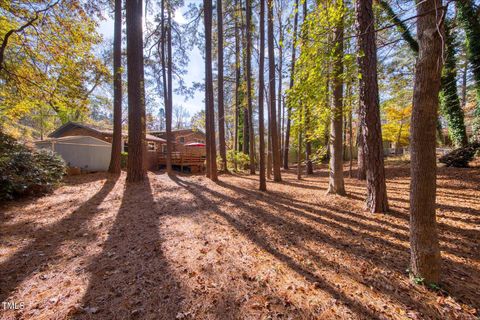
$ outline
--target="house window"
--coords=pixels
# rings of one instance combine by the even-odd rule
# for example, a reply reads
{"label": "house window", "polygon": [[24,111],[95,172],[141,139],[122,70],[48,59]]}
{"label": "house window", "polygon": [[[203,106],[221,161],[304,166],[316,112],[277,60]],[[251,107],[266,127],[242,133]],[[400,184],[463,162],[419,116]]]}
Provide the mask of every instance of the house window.
{"label": "house window", "polygon": [[161,146],[162,148],[161,147],[162,153],[166,153],[167,151],[167,146],[164,144]]}
{"label": "house window", "polygon": [[153,142],[148,142],[148,149],[146,150],[151,151],[155,151],[155,143]]}
{"label": "house window", "polygon": [[185,142],[185,137],[180,137],[179,140],[180,143],[184,144]]}

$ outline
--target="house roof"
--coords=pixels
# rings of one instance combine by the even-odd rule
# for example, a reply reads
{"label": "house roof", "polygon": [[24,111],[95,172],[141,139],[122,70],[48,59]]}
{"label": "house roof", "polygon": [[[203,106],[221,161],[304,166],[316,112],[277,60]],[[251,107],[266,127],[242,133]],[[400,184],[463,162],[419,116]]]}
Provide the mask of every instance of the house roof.
{"label": "house roof", "polygon": [[[197,129],[189,128],[187,129],[175,129],[170,132],[175,133],[195,133],[199,133],[203,135],[205,135],[206,134],[202,131]],[[165,135],[166,133],[166,131],[150,131],[149,133],[156,135]]]}
{"label": "house roof", "polygon": [[104,145],[108,146],[112,145],[110,143],[100,139],[90,136],[66,136],[64,137],[54,138],[50,138],[42,140],[38,140],[34,142],[37,145],[49,144],[53,143],[66,144],[75,144],[80,145],[85,144],[86,140],[91,146],[91,142],[97,145]]}
{"label": "house roof", "polygon": [[[62,136],[62,134],[66,132],[75,128],[80,128],[97,133],[106,135],[113,136],[113,132],[112,130],[100,128],[96,126],[90,125],[74,122],[67,122],[48,135],[48,137],[53,138],[58,138]],[[153,141],[165,143],[167,140],[152,135],[150,134],[146,134],[146,141]],[[122,136],[127,137],[127,134],[123,133]]]}

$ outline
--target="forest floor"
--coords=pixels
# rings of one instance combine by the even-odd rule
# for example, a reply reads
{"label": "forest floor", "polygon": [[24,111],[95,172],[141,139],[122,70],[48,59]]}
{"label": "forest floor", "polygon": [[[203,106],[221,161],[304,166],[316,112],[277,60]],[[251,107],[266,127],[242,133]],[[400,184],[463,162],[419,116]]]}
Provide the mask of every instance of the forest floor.
{"label": "forest floor", "polygon": [[478,319],[480,310],[480,163],[469,169],[438,168],[438,222],[443,262],[441,290],[431,290],[412,283],[408,276],[409,254],[408,222],[409,166],[402,162],[388,162],[387,171],[390,212],[386,214],[370,214],[364,211],[365,183],[346,176],[347,197],[326,195],[328,172],[326,166],[319,167],[314,175],[297,180],[293,170],[283,173],[283,183],[268,183],[268,193],[257,192],[258,177],[245,175],[221,175],[218,185],[201,176],[178,175],[171,178],[163,172],[149,173],[147,182],[125,186],[125,173],[118,177],[101,173],[70,177],[52,195],[6,203],[0,209],[0,301],[17,303],[18,311],[0,309],[0,319],[314,319]]}

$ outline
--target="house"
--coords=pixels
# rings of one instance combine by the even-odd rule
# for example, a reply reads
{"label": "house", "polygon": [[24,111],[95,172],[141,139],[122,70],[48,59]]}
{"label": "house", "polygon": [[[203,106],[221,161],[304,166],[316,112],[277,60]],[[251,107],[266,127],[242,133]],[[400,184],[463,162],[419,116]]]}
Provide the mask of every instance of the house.
{"label": "house", "polygon": [[[172,130],[173,149],[172,152],[172,166],[178,168],[183,171],[184,166],[185,167],[189,168],[190,172],[197,172],[203,170],[206,156],[206,148],[205,144],[206,138],[205,134],[201,131],[193,129],[180,129],[178,130]],[[160,166],[162,167],[166,165],[166,145],[162,145],[162,149],[159,156]],[[149,133],[158,137],[166,139],[166,131],[154,131]]]}
{"label": "house", "polygon": [[[113,131],[111,130],[99,128],[93,125],[89,125],[73,122],[68,122],[63,125],[56,129],[56,130],[49,134],[48,138],[59,138],[69,136],[90,136],[104,141],[112,144],[113,135]],[[166,144],[166,140],[163,139],[150,134],[146,134],[146,139],[149,151],[154,151],[161,150],[163,144]],[[123,141],[122,146],[122,151],[128,152],[128,143],[127,145],[128,138],[127,134],[123,131],[122,138]]]}
{"label": "house", "polygon": [[[69,165],[79,167],[86,171],[106,171],[110,160],[111,146],[113,138],[113,131],[104,129],[89,125],[73,122],[68,122],[58,128],[49,135],[49,139],[35,142],[36,146],[40,148],[48,148],[60,154]],[[146,135],[147,151],[145,158],[145,165],[147,169],[158,169],[159,163],[158,156],[166,142],[164,139],[148,134]],[[128,152],[128,137],[126,133],[122,133],[122,151]]]}
{"label": "house", "polygon": [[69,167],[77,167],[84,171],[107,171],[110,163],[111,153],[111,143],[105,141],[91,136],[84,136],[76,135],[74,136],[67,136],[56,138],[51,138],[44,140],[36,141],[35,145],[37,149],[47,149],[52,151],[61,156]]}
{"label": "house", "polygon": [[[199,130],[193,129],[181,129],[177,130],[172,130],[171,132],[173,141],[176,145],[180,146],[189,144],[194,143],[200,143],[205,144],[206,138],[205,133]],[[166,139],[166,131],[151,131],[150,134],[163,139]]]}

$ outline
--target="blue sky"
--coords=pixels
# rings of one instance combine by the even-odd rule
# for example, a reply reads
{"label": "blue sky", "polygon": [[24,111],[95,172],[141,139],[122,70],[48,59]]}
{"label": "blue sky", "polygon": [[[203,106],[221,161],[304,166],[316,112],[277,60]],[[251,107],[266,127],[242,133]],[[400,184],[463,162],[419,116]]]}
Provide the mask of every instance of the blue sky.
{"label": "blue sky", "polygon": [[[191,85],[193,81],[198,82],[204,80],[204,61],[198,48],[194,48],[189,54],[190,60],[189,65],[187,69],[188,71],[186,75],[183,76],[187,86]],[[193,98],[186,101],[184,97],[174,93],[174,100],[173,102],[174,106],[181,105],[187,109],[191,117],[197,112],[204,109],[204,104],[203,100],[204,96],[204,92],[196,92]],[[105,40],[112,39],[113,37],[114,23],[112,19],[107,16],[105,21],[101,21],[98,30],[103,36]],[[176,11],[173,18],[180,24],[187,22],[183,16],[183,11],[187,8],[188,2],[195,2],[191,0],[186,2],[184,7]],[[159,106],[150,106],[157,110]]]}

